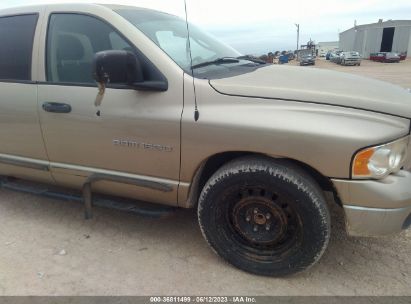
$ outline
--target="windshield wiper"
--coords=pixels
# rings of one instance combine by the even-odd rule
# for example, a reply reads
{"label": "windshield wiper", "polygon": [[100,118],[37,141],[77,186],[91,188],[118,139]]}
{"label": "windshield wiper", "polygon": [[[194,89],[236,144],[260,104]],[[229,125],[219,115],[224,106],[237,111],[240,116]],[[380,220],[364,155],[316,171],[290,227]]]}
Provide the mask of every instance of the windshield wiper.
{"label": "windshield wiper", "polygon": [[241,56],[237,57],[237,59],[242,60],[247,60],[255,63],[262,64],[266,64],[266,62],[260,59],[253,57],[249,55],[243,55],[245,56]]}
{"label": "windshield wiper", "polygon": [[192,69],[195,69],[208,66],[211,65],[225,64],[232,63],[239,63],[240,61],[240,59],[232,57],[223,57],[210,61],[208,61],[198,64],[192,66]]}

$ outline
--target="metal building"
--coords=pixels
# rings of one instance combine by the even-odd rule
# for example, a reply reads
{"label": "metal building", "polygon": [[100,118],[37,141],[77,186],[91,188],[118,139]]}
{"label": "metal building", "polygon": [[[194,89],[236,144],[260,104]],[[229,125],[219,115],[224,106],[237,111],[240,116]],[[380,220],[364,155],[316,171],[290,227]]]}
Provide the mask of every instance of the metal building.
{"label": "metal building", "polygon": [[369,57],[370,53],[379,52],[389,52],[406,53],[409,58],[411,55],[411,20],[391,20],[383,22],[381,19],[378,23],[359,25],[340,33],[339,38],[339,49],[345,51],[358,51],[365,58]]}

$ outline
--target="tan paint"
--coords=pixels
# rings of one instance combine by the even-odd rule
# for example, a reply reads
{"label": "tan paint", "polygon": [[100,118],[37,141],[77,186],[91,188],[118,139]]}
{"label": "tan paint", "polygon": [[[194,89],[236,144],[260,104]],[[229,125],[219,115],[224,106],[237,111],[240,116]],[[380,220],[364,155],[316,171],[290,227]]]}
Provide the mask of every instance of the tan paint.
{"label": "tan paint", "polygon": [[[99,182],[93,187],[94,191],[146,200],[151,202],[189,207],[186,199],[197,190],[192,185],[206,160],[211,156],[222,152],[239,151],[265,154],[274,157],[294,159],[306,164],[328,177],[346,179],[350,177],[350,162],[355,151],[367,146],[384,143],[409,134],[410,120],[397,116],[411,117],[410,95],[394,86],[358,77],[317,70],[269,67],[245,75],[212,81],[198,79],[194,81],[198,95],[194,96],[192,76],[187,75],[151,41],[124,19],[107,7],[89,4],[72,4],[30,7],[5,11],[0,14],[20,13],[38,11],[40,16],[35,45],[33,67],[33,80],[45,82],[45,45],[49,14],[55,12],[72,12],[90,14],[106,20],[140,49],[165,76],[169,83],[169,91],[162,93],[151,93],[128,90],[106,89],[100,117],[96,115],[95,102],[97,87],[0,83],[2,112],[0,117],[10,131],[12,127],[17,136],[11,137],[9,130],[1,139],[9,142],[1,146],[0,152],[12,156],[21,156],[46,162],[58,184],[80,189],[89,175],[100,171],[118,176],[131,176],[148,181],[159,180],[167,182],[174,190],[166,192],[110,182]],[[114,145],[115,139],[172,147],[172,152],[166,152]],[[69,103],[74,108],[70,114],[54,114],[42,111],[41,106],[44,101]],[[46,177],[20,169],[10,170],[10,166],[0,165],[0,173],[41,180]],[[200,121],[194,122],[194,102],[196,97],[200,111]],[[46,153],[42,140],[42,134],[45,141]],[[38,103],[33,97],[38,93]]]}
{"label": "tan paint", "polygon": [[[13,155],[22,158],[34,158],[47,163],[47,155],[45,150],[37,113],[37,86],[29,84],[0,83],[0,121],[1,125],[0,130],[0,154]],[[49,171],[40,171],[22,167],[18,167],[0,163],[0,175],[11,176],[51,183],[54,182]]]}
{"label": "tan paint", "polygon": [[336,73],[330,70],[318,69],[306,69],[302,72],[300,67],[281,65],[272,65],[252,72],[234,77],[210,81],[211,85],[218,91],[225,94],[253,97],[300,100],[321,104],[351,107],[370,110],[411,118],[411,96],[408,91],[398,86],[381,81],[348,73]]}
{"label": "tan paint", "polygon": [[393,139],[407,135],[409,131],[409,120],[388,115],[341,107],[279,100],[273,100],[222,95],[215,91],[211,90],[208,81],[202,80],[196,80],[196,92],[201,115],[199,122],[193,122],[193,106],[186,105],[183,117],[182,136],[182,172],[181,179],[186,182],[192,180],[194,173],[201,163],[211,155],[229,151],[244,151],[267,154],[276,157],[289,158],[297,160],[309,165],[328,177],[350,178],[350,163],[353,155],[357,150],[370,145],[387,142]]}
{"label": "tan paint", "polygon": [[[147,38],[121,17],[106,7],[91,5],[81,5],[79,10],[76,6],[52,5],[47,7],[45,19],[54,12],[79,12],[92,15],[108,21],[113,27],[122,33],[144,53],[158,67],[169,81],[169,91],[162,93],[142,92],[131,90],[106,89],[103,102],[99,108],[95,107],[97,88],[53,85],[39,85],[38,105],[47,151],[51,162],[72,164],[78,166],[90,167],[121,172],[123,174],[139,174],[148,178],[157,177],[173,180],[173,192],[161,193],[155,190],[137,188],[133,186],[125,185],[119,188],[117,183],[98,183],[95,189],[110,189],[110,193],[159,203],[176,204],[180,161],[180,120],[183,107],[183,71]],[[49,101],[69,103],[73,109],[70,114],[53,114],[41,111],[42,101]],[[62,185],[80,188],[87,175],[70,177],[70,172],[61,174],[52,168],[52,173],[57,182]],[[172,147],[171,153],[141,148],[117,146],[112,142],[116,139]],[[44,60],[40,60],[43,67],[39,76],[39,81],[46,81]],[[42,45],[45,46],[46,40],[47,21],[43,27]],[[43,46],[40,50],[41,58],[45,58],[45,49]],[[96,115],[97,110],[101,112],[101,116]]]}

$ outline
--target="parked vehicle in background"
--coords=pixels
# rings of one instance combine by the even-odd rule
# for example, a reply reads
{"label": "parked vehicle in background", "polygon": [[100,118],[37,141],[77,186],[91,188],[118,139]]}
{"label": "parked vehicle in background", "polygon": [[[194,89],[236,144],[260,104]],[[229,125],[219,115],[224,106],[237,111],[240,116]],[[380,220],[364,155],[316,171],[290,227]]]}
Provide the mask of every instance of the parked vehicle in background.
{"label": "parked vehicle in background", "polygon": [[377,53],[371,53],[370,56],[370,60],[375,61],[381,62],[390,63],[396,62],[397,63],[401,60],[401,56],[399,54],[392,52],[379,52]]}
{"label": "parked vehicle in background", "polygon": [[330,57],[332,52],[327,52],[326,57],[325,55],[326,60],[330,60]]}
{"label": "parked vehicle in background", "polygon": [[370,60],[374,61],[383,62],[384,62],[385,58],[385,53],[383,52],[379,52],[375,53],[371,53],[370,56]]}
{"label": "parked vehicle in background", "polygon": [[315,57],[313,55],[309,54],[305,54],[301,56],[300,61],[300,66],[307,65],[315,65]]}
{"label": "parked vehicle in background", "polygon": [[282,54],[284,55],[280,55],[279,60],[279,64],[285,64],[289,62],[289,58],[287,54]]}
{"label": "parked vehicle in background", "polygon": [[294,53],[290,52],[286,55],[288,56],[288,60],[290,61],[295,59],[295,57]]}
{"label": "parked vehicle in background", "polygon": [[341,51],[337,51],[339,52],[332,52],[330,55],[330,61],[334,63],[340,64],[341,60],[340,53],[341,55]]}
{"label": "parked vehicle in background", "polygon": [[356,65],[360,66],[361,62],[361,57],[359,53],[354,51],[350,52],[342,52],[340,55],[340,64],[343,65]]}
{"label": "parked vehicle in background", "polygon": [[407,56],[407,52],[405,52],[400,54],[399,53],[400,59],[401,61],[405,60]]}
{"label": "parked vehicle in background", "polygon": [[389,52],[385,54],[385,61],[383,62],[387,62],[391,63],[393,62],[398,63],[401,59],[400,55],[397,53],[391,52]]}
{"label": "parked vehicle in background", "polygon": [[314,58],[315,56],[315,54],[314,49],[302,49],[297,51],[297,60],[300,61],[302,57],[309,55],[313,56]]}

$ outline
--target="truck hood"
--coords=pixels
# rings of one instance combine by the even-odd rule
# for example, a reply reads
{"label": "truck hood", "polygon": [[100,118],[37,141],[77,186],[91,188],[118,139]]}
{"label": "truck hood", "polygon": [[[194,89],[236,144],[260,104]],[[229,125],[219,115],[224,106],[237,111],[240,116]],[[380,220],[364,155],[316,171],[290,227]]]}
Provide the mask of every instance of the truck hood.
{"label": "truck hood", "polygon": [[337,72],[323,69],[297,67],[278,65],[272,65],[258,69],[253,72],[229,78],[210,80],[210,85],[217,91],[222,94],[237,96],[297,101],[331,105],[354,108],[390,114],[407,118],[411,118],[411,95],[406,89],[381,81],[346,73]]}

